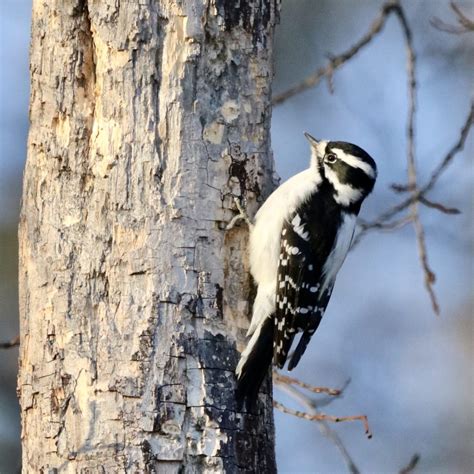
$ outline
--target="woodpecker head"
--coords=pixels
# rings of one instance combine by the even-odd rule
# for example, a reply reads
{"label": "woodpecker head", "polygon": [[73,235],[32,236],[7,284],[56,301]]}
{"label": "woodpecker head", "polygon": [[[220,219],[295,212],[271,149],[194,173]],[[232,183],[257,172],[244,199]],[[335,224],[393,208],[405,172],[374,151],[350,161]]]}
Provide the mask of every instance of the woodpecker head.
{"label": "woodpecker head", "polygon": [[377,175],[377,168],[374,160],[370,157],[368,153],[356,145],[350,143],[338,141],[333,141],[317,140],[309,134],[305,133],[306,137],[310,143],[311,147],[311,167],[317,168],[323,180],[327,181],[331,185],[334,190],[334,200],[343,206],[350,206],[361,203],[364,199],[373,189]]}

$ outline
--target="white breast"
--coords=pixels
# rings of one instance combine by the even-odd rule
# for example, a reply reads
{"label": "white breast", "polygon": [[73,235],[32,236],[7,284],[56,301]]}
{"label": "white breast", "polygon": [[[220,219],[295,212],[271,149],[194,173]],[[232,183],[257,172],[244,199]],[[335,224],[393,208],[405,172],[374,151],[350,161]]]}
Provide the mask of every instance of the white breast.
{"label": "white breast", "polygon": [[321,289],[321,293],[325,291],[328,287],[332,286],[336,278],[338,272],[343,263],[350,248],[351,243],[355,228],[356,220],[355,214],[349,213],[343,213],[342,222],[337,234],[334,245],[323,268],[324,279]]}
{"label": "white breast", "polygon": [[316,168],[311,168],[294,176],[277,188],[264,203],[256,215],[255,222],[250,235],[250,262],[251,272],[258,286],[257,296],[254,302],[252,321],[247,335],[252,334],[275,309],[277,279],[280,250],[280,239],[284,221],[289,218],[290,214],[316,190],[321,180]]}
{"label": "white breast", "polygon": [[259,285],[269,285],[276,289],[276,284],[280,246],[280,236],[284,221],[303,202],[317,189],[321,179],[315,168],[310,168],[290,178],[272,193],[259,210],[255,219],[255,224],[250,235],[250,255],[251,273]]}

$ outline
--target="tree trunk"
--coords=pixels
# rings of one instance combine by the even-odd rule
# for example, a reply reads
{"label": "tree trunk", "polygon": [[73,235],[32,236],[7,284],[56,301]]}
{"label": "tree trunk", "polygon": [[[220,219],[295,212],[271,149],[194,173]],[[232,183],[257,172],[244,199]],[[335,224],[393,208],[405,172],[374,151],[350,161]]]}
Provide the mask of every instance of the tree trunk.
{"label": "tree trunk", "polygon": [[20,230],[20,276],[21,348],[18,390],[22,407],[23,472],[200,472],[275,471],[271,386],[261,399],[257,413],[238,413],[234,398],[234,370],[248,322],[252,289],[246,260],[247,230],[243,225],[227,232],[226,225],[235,213],[233,194],[246,200],[251,215],[272,188],[273,165],[269,145],[272,34],[278,11],[278,0],[133,0],[58,0],[46,2],[33,1],[29,151],[25,174]]}

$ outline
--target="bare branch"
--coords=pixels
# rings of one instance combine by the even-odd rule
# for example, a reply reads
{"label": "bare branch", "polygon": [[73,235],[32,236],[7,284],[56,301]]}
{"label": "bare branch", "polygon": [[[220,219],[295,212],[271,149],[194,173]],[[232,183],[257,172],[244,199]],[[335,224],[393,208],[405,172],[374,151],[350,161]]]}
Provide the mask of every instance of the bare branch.
{"label": "bare branch", "polygon": [[405,226],[413,221],[413,215],[407,215],[397,220],[386,222],[382,221],[378,221],[368,222],[361,219],[358,220],[358,224],[360,229],[353,241],[351,245],[351,250],[355,247],[369,231],[373,230],[390,231],[397,230]]}
{"label": "bare branch", "polygon": [[344,383],[339,390],[341,392],[337,395],[329,395],[318,397],[318,400],[312,399],[314,403],[315,408],[320,409],[329,405],[335,401],[343,397],[345,391],[349,385],[351,381],[350,377]]}
{"label": "bare branch", "polygon": [[342,422],[357,421],[361,421],[364,426],[365,433],[369,439],[373,436],[372,435],[368,422],[367,416],[365,415],[346,416],[344,417],[334,416],[321,413],[315,414],[311,414],[304,412],[296,410],[291,409],[276,401],[273,402],[274,407],[285,413],[301,418],[311,421],[328,421],[336,423]]}
{"label": "bare branch", "polygon": [[440,203],[434,202],[429,200],[423,196],[419,196],[419,202],[427,207],[428,207],[439,210],[440,212],[451,215],[460,214],[460,209],[447,207]]}
{"label": "bare branch", "polygon": [[471,127],[474,121],[474,101],[473,101],[470,108],[469,113],[465,122],[463,126],[458,140],[455,144],[435,169],[432,174],[430,179],[426,185],[421,189],[421,194],[424,194],[431,190],[434,185],[445,170],[452,161],[456,155],[458,153],[463,150],[465,143]]}
{"label": "bare branch", "polygon": [[[342,440],[336,432],[330,428],[329,424],[324,420],[319,420],[317,423],[321,434],[329,439],[336,447],[339,451],[347,466],[348,470],[351,474],[360,474],[359,470],[349,453]],[[300,403],[310,414],[315,415],[320,414],[316,408],[316,402],[312,399],[302,393],[292,386],[284,383],[279,384],[279,388],[283,390]],[[331,398],[332,401],[337,398],[337,396]],[[344,388],[347,386],[348,382],[346,382]],[[340,390],[341,394],[343,389]]]}
{"label": "bare branch", "polygon": [[398,192],[412,191],[412,195],[396,205],[383,212],[375,219],[371,222],[366,224],[366,228],[377,228],[378,223],[385,222],[396,216],[397,214],[406,209],[414,202],[420,199],[421,196],[425,196],[434,186],[440,177],[450,164],[458,153],[463,150],[470,130],[474,120],[474,102],[472,102],[468,115],[463,125],[458,139],[434,170],[428,182],[418,190],[410,188],[410,186],[392,185],[392,188],[396,188]]}
{"label": "bare branch", "polygon": [[474,21],[470,20],[460,9],[458,5],[457,6],[454,2],[450,2],[450,6],[457,16],[458,21],[465,29],[470,31],[474,31]]}
{"label": "bare branch", "polygon": [[474,21],[470,20],[460,9],[458,5],[453,2],[450,3],[451,8],[454,12],[457,18],[458,25],[451,25],[436,17],[432,18],[430,22],[432,26],[441,31],[453,34],[460,34],[474,31]]}
{"label": "bare branch", "polygon": [[412,457],[407,465],[399,471],[399,474],[409,474],[414,471],[420,459],[420,455],[416,453],[412,456]]}
{"label": "bare branch", "polygon": [[18,335],[9,341],[0,343],[0,349],[8,349],[17,346],[19,346],[20,342],[20,335]]}
{"label": "bare branch", "polygon": [[[442,174],[451,163],[457,154],[464,149],[465,143],[469,134],[469,132],[474,122],[474,102],[471,102],[471,104],[468,115],[461,129],[458,139],[434,170],[429,180],[419,191],[419,195],[424,195],[432,189]],[[392,184],[390,188],[399,193],[414,191],[409,185],[396,184]],[[396,208],[398,209],[395,214],[409,206],[411,202],[411,198],[403,202]],[[405,206],[400,209],[399,206]],[[393,217],[394,214],[388,217]]]}
{"label": "bare branch", "polygon": [[413,46],[412,33],[407,21],[403,8],[398,4],[394,11],[399,19],[402,29],[404,37],[407,55],[407,66],[409,97],[409,104],[407,124],[407,153],[408,175],[408,185],[412,192],[413,200],[410,205],[410,211],[415,231],[420,262],[424,273],[424,282],[431,301],[434,312],[439,315],[439,307],[433,287],[436,277],[429,264],[424,229],[420,219],[418,207],[419,194],[417,195],[418,189],[416,168],[415,147],[414,143],[415,137],[416,97],[416,91],[417,87],[416,78],[416,57]]}
{"label": "bare branch", "polygon": [[320,68],[297,85],[273,97],[272,102],[273,106],[279,105],[288,99],[302,92],[318,85],[325,76],[327,78],[330,91],[332,92],[334,88],[333,83],[333,74],[337,69],[351,59],[362,49],[372,41],[382,30],[390,14],[394,9],[399,7],[397,1],[388,1],[382,7],[380,12],[371,25],[368,31],[364,34],[361,39],[345,52],[337,56],[329,57],[329,63],[324,67]]}
{"label": "bare branch", "polygon": [[410,191],[415,191],[410,186],[406,184],[394,183],[390,185],[390,187],[394,192],[399,193],[404,193]]}
{"label": "bare branch", "polygon": [[433,285],[436,280],[436,276],[429,266],[424,229],[419,218],[414,219],[414,224],[417,241],[418,251],[421,265],[424,272],[424,281],[426,289],[430,297],[431,302],[433,310],[435,314],[439,315],[440,311],[436,296],[434,292]]}
{"label": "bare branch", "polygon": [[333,396],[337,396],[341,394],[341,390],[324,387],[319,387],[313,386],[294,378],[281,374],[276,371],[273,371],[273,379],[275,383],[280,384],[292,385],[296,385],[312,392],[313,393],[325,393]]}

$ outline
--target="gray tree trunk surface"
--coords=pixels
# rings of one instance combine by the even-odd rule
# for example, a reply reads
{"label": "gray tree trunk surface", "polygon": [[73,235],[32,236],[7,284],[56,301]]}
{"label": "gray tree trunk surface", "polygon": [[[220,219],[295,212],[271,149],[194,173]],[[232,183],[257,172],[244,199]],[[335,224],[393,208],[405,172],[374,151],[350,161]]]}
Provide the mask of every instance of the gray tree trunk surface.
{"label": "gray tree trunk surface", "polygon": [[252,289],[246,253],[248,229],[243,225],[226,232],[225,228],[235,213],[232,195],[245,198],[251,215],[273,187],[273,163],[269,148],[270,94],[272,75],[272,34],[278,11],[278,0],[127,0],[35,0],[32,19],[30,130],[20,226],[20,293],[21,345],[18,390],[22,408],[23,472],[275,472],[274,433],[270,384],[257,413],[238,413],[234,398],[234,370],[248,324]]}

